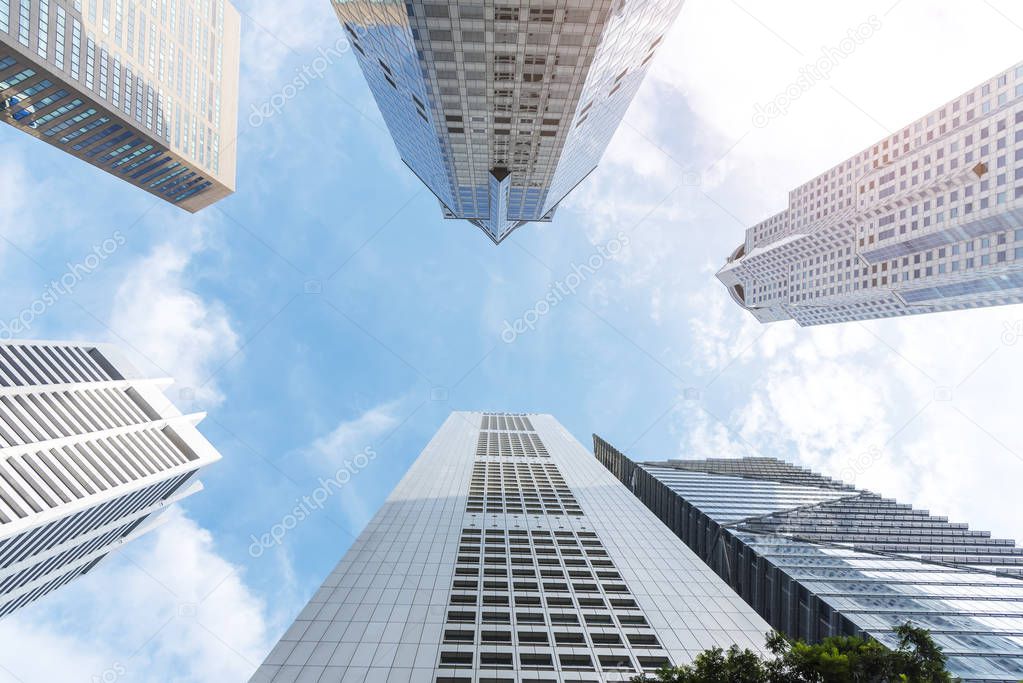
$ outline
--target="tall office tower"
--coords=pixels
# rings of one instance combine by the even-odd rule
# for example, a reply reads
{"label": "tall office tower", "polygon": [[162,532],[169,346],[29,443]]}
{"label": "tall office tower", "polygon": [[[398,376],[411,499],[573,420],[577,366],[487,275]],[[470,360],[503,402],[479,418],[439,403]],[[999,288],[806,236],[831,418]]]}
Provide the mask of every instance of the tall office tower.
{"label": "tall office tower", "polygon": [[866,635],[894,649],[899,642],[891,629],[908,621],[927,629],[949,658],[948,670],[965,681],[1018,681],[1023,678],[1023,547],[950,521],[771,458],[635,463],[595,435],[595,456],[773,627],[789,636],[815,642],[832,635]]}
{"label": "tall office tower", "polygon": [[279,642],[251,681],[458,683],[542,681],[623,681],[668,662],[689,662],[699,651],[716,645],[761,648],[768,626],[550,416],[455,412],[446,421],[381,508]]}
{"label": "tall office tower", "polygon": [[595,168],[638,89],[656,49],[682,7],[682,0],[471,0],[423,0],[372,2],[361,0],[334,0],[334,7],[355,50],[356,56],[402,159],[438,198],[445,218],[466,219],[479,227],[497,244],[527,221],[550,221],[558,204]]}
{"label": "tall office tower", "polygon": [[192,213],[234,192],[235,181],[240,27],[239,13],[226,0],[0,0],[0,120]]}
{"label": "tall office tower", "polygon": [[90,571],[103,557],[153,528],[152,517],[168,505],[202,489],[194,477],[198,469],[221,458],[195,428],[203,414],[181,415],[159,389],[171,380],[143,378],[113,347],[36,341],[30,342],[0,342],[0,618]]}
{"label": "tall office tower", "polygon": [[789,193],[788,209],[747,230],[745,242],[735,250],[718,276],[735,301],[763,323],[791,318],[804,326],[1023,302],[1023,161],[1023,68],[1022,64],[982,84]]}

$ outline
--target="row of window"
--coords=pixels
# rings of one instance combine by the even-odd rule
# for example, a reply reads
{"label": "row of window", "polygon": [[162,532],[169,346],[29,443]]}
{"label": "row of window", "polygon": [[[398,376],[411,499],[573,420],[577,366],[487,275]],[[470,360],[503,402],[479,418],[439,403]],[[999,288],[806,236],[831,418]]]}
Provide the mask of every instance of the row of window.
{"label": "row of window", "polygon": [[[471,669],[477,667],[483,669],[555,670],[554,655],[540,652],[522,652],[515,658],[513,653],[487,652],[476,653],[467,651],[441,651],[440,658],[440,666],[446,669]],[[629,655],[624,654],[600,654],[595,657],[601,671],[610,672],[636,672],[636,666]],[[564,671],[595,671],[594,657],[589,654],[559,653],[557,657],[558,669]],[[654,656],[638,657],[639,668],[646,671],[655,671],[670,663],[666,657]],[[472,680],[448,676],[437,677],[437,682],[448,681]]]}

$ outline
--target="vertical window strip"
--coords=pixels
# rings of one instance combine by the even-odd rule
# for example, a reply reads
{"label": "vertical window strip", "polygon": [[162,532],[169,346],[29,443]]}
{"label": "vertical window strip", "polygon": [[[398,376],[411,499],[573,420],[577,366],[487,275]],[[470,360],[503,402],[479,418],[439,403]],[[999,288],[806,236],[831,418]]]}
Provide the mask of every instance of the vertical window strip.
{"label": "vertical window strip", "polygon": [[56,8],[57,18],[55,34],[55,52],[54,56],[56,67],[62,71],[65,67],[65,42],[66,20],[66,12],[60,4],[56,4]]}
{"label": "vertical window strip", "polygon": [[148,61],[148,65],[150,73],[155,73],[156,67],[156,46],[157,42],[156,25],[154,21],[150,21],[150,27]]}
{"label": "vertical window strip", "polygon": [[76,18],[72,17],[71,75],[74,80],[80,80],[80,62],[81,40],[81,22]]}
{"label": "vertical window strip", "polygon": [[86,42],[86,72],[85,87],[91,90],[94,89],[95,55],[95,42],[91,37],[87,37]]}
{"label": "vertical window strip", "polygon": [[0,32],[8,33],[10,29],[10,13],[9,0],[0,0]]}
{"label": "vertical window strip", "polygon": [[138,17],[138,23],[139,27],[138,34],[138,52],[137,57],[141,68],[144,68],[145,64],[146,23],[146,14],[140,13]]}
{"label": "vertical window strip", "polygon": [[112,99],[113,107],[116,109],[120,107],[120,77],[121,67],[119,59],[116,55],[113,61],[112,86]]}
{"label": "vertical window strip", "polygon": [[48,43],[49,9],[50,0],[41,0],[39,9],[37,51],[38,55],[44,59],[47,59]]}
{"label": "vertical window strip", "polygon": [[158,92],[156,96],[156,133],[158,138],[163,139],[164,137],[163,120],[164,116],[163,97],[162,93]]}
{"label": "vertical window strip", "polygon": [[129,1],[128,6],[126,41],[128,54],[134,57],[135,17],[135,7],[134,2]]}
{"label": "vertical window strip", "polygon": [[135,119],[141,123],[143,119],[143,98],[144,84],[141,76],[136,76],[136,82]]}
{"label": "vertical window strip", "polygon": [[20,0],[19,25],[19,42],[28,48],[30,41],[30,26],[31,4],[31,0]]}
{"label": "vertical window strip", "polygon": [[109,56],[105,48],[101,47],[100,54],[100,68],[99,93],[101,98],[106,99],[108,92],[109,68]]}
{"label": "vertical window strip", "polygon": [[133,76],[131,68],[127,66],[125,68],[125,78],[124,82],[125,94],[123,106],[123,110],[126,115],[131,115],[132,96]]}
{"label": "vertical window strip", "polygon": [[212,152],[213,154],[212,169],[214,173],[219,173],[219,155],[220,137],[218,133],[213,133]]}

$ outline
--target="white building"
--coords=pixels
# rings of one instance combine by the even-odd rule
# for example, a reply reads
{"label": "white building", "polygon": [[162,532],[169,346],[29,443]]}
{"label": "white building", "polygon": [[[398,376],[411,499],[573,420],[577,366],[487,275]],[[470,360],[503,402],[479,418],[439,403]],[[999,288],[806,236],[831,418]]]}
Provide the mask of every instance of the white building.
{"label": "white building", "polygon": [[439,199],[445,217],[469,220],[498,243],[527,221],[550,221],[557,206],[597,165],[639,87],[659,45],[681,9],[684,0],[568,0],[546,3],[499,0],[411,0],[407,3],[336,0],[333,4],[402,159]]}
{"label": "white building", "polygon": [[0,120],[188,211],[195,212],[232,193],[235,185],[240,36],[240,15],[227,0],[0,0]]}
{"label": "white building", "polygon": [[733,645],[759,650],[770,627],[551,416],[453,412],[381,508],[251,679],[258,682],[311,681],[442,683],[521,681],[626,681],[643,670],[651,672],[667,662],[686,663],[705,648]]}
{"label": "white building", "polygon": [[143,378],[113,347],[72,343],[15,341],[0,343],[0,618],[91,570],[104,556],[152,529],[152,516],[177,501],[202,489],[195,476],[199,469],[221,457],[195,427],[204,414],[182,415],[165,397],[160,389],[172,380]]}
{"label": "white building", "polygon": [[789,193],[788,209],[747,230],[746,241],[735,250],[718,276],[735,301],[763,323],[792,318],[803,326],[1023,302],[1023,167],[1023,63],[983,83]]}

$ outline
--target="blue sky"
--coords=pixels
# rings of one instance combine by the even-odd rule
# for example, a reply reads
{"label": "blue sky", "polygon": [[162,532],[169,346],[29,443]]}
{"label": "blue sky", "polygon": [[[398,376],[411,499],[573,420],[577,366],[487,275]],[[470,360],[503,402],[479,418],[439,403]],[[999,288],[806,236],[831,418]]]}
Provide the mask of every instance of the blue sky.
{"label": "blue sky", "polygon": [[[256,127],[252,114],[342,35],[327,1],[242,1],[244,38],[237,194],[191,217],[9,128],[0,129],[4,182],[0,189],[0,263],[4,274],[3,321],[15,317],[69,268],[111,236],[125,242],[57,303],[33,320],[30,337],[118,342],[144,367],[179,380],[168,392],[183,410],[208,410],[202,430],[225,457],[202,476],[207,489],[167,515],[165,524],[78,582],[0,623],[0,681],[244,681],[452,409],[552,412],[585,445],[594,431],[640,459],[761,454],[783,457],[1008,537],[1023,538],[1023,512],[1015,502],[1023,455],[1014,398],[1023,377],[1023,310],[1015,307],[807,330],[788,323],[760,327],[733,305],[712,274],[751,224],[783,208],[787,190],[1018,60],[1023,11],[1009,1],[889,0],[826,8],[806,0],[786,0],[766,9],[733,2],[690,0],[598,171],[566,201],[551,224],[527,226],[496,248],[471,224],[441,220],[437,202],[400,163],[352,57],[346,54]],[[798,77],[799,70],[874,15],[881,28],[766,128],[752,125],[753,113]],[[274,544],[252,545],[366,448],[373,452],[343,486]],[[548,311],[539,305],[558,283],[579,285]],[[539,311],[534,326],[509,342],[505,326]]]}

